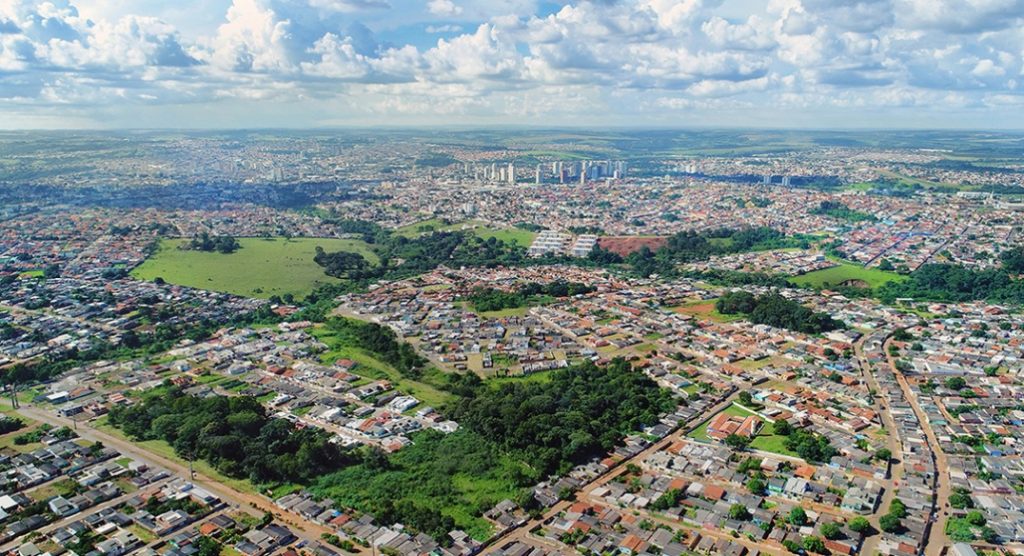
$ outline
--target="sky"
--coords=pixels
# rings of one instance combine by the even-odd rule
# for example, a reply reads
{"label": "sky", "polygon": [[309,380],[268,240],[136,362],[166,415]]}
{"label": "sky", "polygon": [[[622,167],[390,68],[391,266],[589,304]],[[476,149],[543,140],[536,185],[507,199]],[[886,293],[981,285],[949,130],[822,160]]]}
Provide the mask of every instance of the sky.
{"label": "sky", "polygon": [[359,126],[480,126],[869,128],[1024,129],[1024,0],[151,0],[0,0],[0,128],[176,128],[302,128]]}

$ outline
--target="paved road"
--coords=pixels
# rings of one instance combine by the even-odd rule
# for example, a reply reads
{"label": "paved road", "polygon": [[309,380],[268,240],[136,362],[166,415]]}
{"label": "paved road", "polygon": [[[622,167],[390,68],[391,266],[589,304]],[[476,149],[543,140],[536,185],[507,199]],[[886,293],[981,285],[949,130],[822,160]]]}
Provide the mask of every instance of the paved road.
{"label": "paved road", "polygon": [[[335,530],[309,521],[298,514],[279,508],[264,496],[240,491],[200,473],[195,473],[194,482],[219,497],[227,503],[243,508],[251,508],[267,513],[273,513],[279,523],[287,525],[297,537],[308,542],[320,541],[322,534],[336,534]],[[187,465],[141,448],[134,443],[93,428],[86,423],[78,423],[77,434],[84,439],[101,442],[106,446],[115,448],[123,454],[153,466],[164,468],[182,477],[189,477],[189,470]],[[17,411],[33,419],[61,426],[74,427],[74,422],[33,406],[23,405]]]}
{"label": "paved road", "polygon": [[945,526],[948,516],[948,510],[944,507],[951,493],[950,477],[948,472],[949,468],[946,456],[942,450],[925,412],[921,408],[917,397],[914,393],[902,372],[897,369],[895,358],[889,354],[889,347],[891,339],[885,342],[884,348],[888,362],[907,400],[918,419],[922,430],[933,455],[937,478],[937,482],[934,488],[935,492],[935,500],[933,506],[935,520],[931,525],[928,537],[925,541],[925,556],[941,556],[945,547],[951,543],[945,533]]}
{"label": "paved road", "polygon": [[[853,346],[866,385],[872,390],[876,392],[874,405],[873,409],[880,415],[882,425],[887,433],[888,446],[895,459],[890,469],[891,475],[879,504],[874,513],[867,517],[876,531],[880,531],[879,518],[887,513],[890,505],[896,497],[896,493],[903,476],[902,447],[902,440],[899,436],[899,430],[892,416],[885,396],[881,394],[881,388],[874,374],[871,363],[867,359],[863,351],[863,344],[869,336],[865,336]],[[861,554],[874,554],[880,537],[879,533],[866,538],[861,549]]]}

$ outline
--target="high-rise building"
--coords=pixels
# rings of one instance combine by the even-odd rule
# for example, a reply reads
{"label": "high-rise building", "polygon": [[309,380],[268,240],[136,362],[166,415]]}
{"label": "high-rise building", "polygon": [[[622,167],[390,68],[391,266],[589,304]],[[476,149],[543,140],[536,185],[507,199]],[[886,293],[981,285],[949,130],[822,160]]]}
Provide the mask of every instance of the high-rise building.
{"label": "high-rise building", "polygon": [[514,185],[516,182],[515,170],[514,163],[510,162],[508,165],[507,174],[507,180],[510,185]]}

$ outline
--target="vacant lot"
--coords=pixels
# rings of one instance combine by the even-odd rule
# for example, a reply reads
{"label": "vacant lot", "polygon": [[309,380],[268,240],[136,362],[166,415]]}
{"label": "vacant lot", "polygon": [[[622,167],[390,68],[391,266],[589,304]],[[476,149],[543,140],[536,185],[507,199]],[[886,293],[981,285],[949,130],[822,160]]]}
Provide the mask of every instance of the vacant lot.
{"label": "vacant lot", "polygon": [[624,257],[646,246],[653,251],[655,251],[667,243],[667,237],[652,237],[629,236],[625,237],[600,237],[597,244],[602,248],[611,251]]}
{"label": "vacant lot", "polygon": [[841,263],[837,266],[808,273],[791,278],[790,282],[797,285],[818,288],[825,288],[846,285],[875,288],[891,281],[903,280],[906,278],[896,273],[879,270],[874,268],[866,268],[859,265],[847,263]]}
{"label": "vacant lot", "polygon": [[743,319],[743,315],[739,314],[727,315],[720,313],[715,307],[716,298],[708,300],[697,300],[670,309],[675,312],[692,316],[697,319],[701,320],[725,323]]}
{"label": "vacant lot", "polygon": [[375,264],[379,261],[367,244],[357,240],[306,238],[285,239],[281,238],[240,238],[241,249],[232,254],[183,250],[178,247],[187,240],[163,240],[157,253],[135,269],[131,274],[136,278],[150,280],[160,277],[169,283],[253,297],[269,298],[269,296],[290,294],[301,298],[320,284],[333,282],[337,279],[327,276],[313,260],[316,246],[321,246],[328,252],[350,251],[359,253]]}

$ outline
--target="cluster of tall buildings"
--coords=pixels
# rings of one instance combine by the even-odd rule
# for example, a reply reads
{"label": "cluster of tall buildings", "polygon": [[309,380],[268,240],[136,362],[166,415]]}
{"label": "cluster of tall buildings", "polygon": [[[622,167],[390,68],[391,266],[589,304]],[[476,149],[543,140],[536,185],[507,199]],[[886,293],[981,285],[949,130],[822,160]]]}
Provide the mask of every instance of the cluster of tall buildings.
{"label": "cluster of tall buildings", "polygon": [[550,167],[546,164],[537,164],[535,171],[535,183],[539,184],[547,182],[567,183],[577,181],[582,184],[588,181],[604,179],[620,179],[625,176],[627,165],[625,161],[612,161],[556,161],[550,163]]}
{"label": "cluster of tall buildings", "polygon": [[[774,175],[767,174],[762,177],[762,185],[772,185],[774,181]],[[780,184],[784,187],[789,187],[791,184],[790,176],[786,175],[781,176]]]}
{"label": "cluster of tall buildings", "polygon": [[[577,182],[581,183],[605,179],[621,179],[626,175],[627,163],[623,161],[557,161],[537,164],[533,173],[534,184],[551,183],[563,184]],[[526,178],[528,170],[524,168],[518,170],[514,162],[504,163],[494,162],[490,164],[463,164],[463,171],[467,176],[471,175],[475,181],[512,185],[517,183],[519,177]]]}
{"label": "cluster of tall buildings", "polygon": [[516,169],[514,163],[510,162],[506,164],[499,164],[495,162],[488,165],[472,165],[472,168],[467,162],[464,166],[464,171],[467,175],[472,173],[475,181],[481,181],[495,183],[499,183],[516,184]]}

